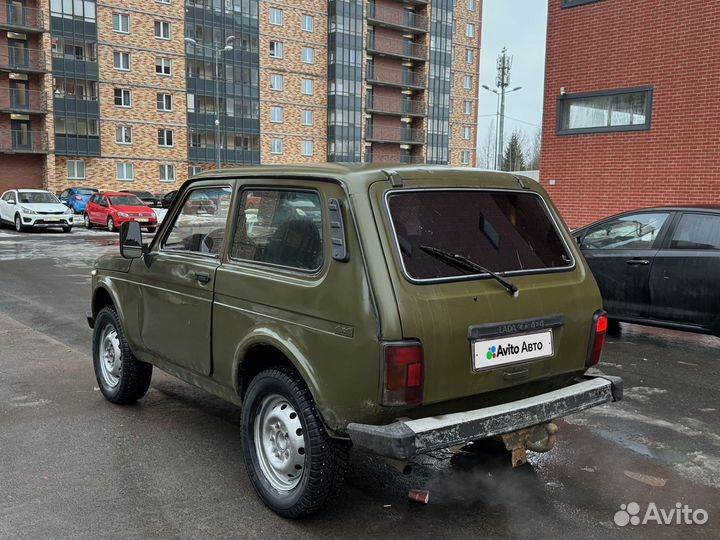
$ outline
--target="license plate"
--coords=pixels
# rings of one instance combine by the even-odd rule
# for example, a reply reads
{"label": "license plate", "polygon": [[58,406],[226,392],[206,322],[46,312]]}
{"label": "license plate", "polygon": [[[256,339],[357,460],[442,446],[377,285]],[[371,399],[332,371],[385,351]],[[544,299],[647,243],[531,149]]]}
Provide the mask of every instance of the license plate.
{"label": "license plate", "polygon": [[552,329],[540,332],[500,337],[472,341],[473,365],[473,370],[481,370],[494,367],[553,356],[553,340]]}
{"label": "license plate", "polygon": [[61,221],[61,218],[53,218],[47,217],[43,219],[45,220],[43,221],[56,222]]}
{"label": "license plate", "polygon": [[136,221],[139,222],[147,222],[150,220],[147,218],[136,218]]}

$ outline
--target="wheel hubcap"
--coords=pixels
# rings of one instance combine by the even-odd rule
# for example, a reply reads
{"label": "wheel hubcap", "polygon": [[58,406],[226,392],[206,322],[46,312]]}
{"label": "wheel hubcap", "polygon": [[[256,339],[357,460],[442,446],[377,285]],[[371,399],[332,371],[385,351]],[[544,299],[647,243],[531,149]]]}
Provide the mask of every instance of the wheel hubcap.
{"label": "wheel hubcap", "polygon": [[19,231],[21,230],[21,221],[19,217],[15,219],[15,222],[16,230]]}
{"label": "wheel hubcap", "polygon": [[274,489],[281,491],[289,491],[298,485],[303,476],[305,467],[305,440],[302,426],[299,416],[287,399],[279,395],[275,394],[264,397],[258,411],[254,427],[254,442],[260,468],[264,476]]}
{"label": "wheel hubcap", "polygon": [[108,324],[103,331],[98,346],[98,355],[100,362],[101,373],[104,381],[108,387],[113,388],[119,384],[122,366],[121,360],[120,341],[116,330],[112,325]]}
{"label": "wheel hubcap", "polygon": [[89,218],[86,214],[84,217],[84,222],[86,227],[89,227],[90,221],[89,222]]}
{"label": "wheel hubcap", "polygon": [[114,223],[111,217],[108,221],[108,228],[111,232],[114,228]]}

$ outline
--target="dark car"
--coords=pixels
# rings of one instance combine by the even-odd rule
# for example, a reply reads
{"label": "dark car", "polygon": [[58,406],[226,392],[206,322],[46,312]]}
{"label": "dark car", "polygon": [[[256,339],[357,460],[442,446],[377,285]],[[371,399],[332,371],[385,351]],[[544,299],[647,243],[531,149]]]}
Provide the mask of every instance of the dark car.
{"label": "dark car", "polygon": [[162,207],[162,203],[160,198],[147,191],[129,190],[122,190],[121,193],[129,193],[134,195],[140,199],[144,204],[151,207],[158,208]]}
{"label": "dark car", "polygon": [[589,225],[573,232],[601,290],[605,308],[612,321],[622,321],[720,335],[720,209],[719,205],[698,207],[666,207],[642,209],[613,216]]}
{"label": "dark car", "polygon": [[177,194],[177,190],[174,190],[164,195],[161,199],[161,207],[166,209],[171,207],[169,206],[171,206],[174,199]]}

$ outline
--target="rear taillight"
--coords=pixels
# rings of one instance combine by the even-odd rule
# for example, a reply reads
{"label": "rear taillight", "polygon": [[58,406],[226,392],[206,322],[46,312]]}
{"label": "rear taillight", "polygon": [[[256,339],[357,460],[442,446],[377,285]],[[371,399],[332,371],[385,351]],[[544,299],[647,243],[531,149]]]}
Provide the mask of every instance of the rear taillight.
{"label": "rear taillight", "polygon": [[389,343],[384,345],[384,374],[382,404],[391,406],[408,405],[416,405],[422,403],[424,382],[423,363],[423,349],[421,344],[416,342],[400,342],[396,343]]}
{"label": "rear taillight", "polygon": [[603,347],[608,326],[608,320],[606,312],[602,311],[598,311],[593,315],[591,334],[586,362],[587,367],[593,366],[599,363]]}
{"label": "rear taillight", "polygon": [[74,199],[78,201],[82,201],[83,200],[82,196],[78,195],[76,195],[75,194]]}

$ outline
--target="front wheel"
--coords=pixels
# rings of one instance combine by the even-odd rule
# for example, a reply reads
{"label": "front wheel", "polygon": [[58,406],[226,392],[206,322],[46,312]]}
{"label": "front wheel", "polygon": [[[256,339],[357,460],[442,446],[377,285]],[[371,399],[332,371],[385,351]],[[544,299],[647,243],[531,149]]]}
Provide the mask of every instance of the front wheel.
{"label": "front wheel", "polygon": [[329,437],[315,408],[313,398],[301,378],[293,371],[282,367],[263,371],[253,379],[247,391],[243,405],[241,426],[243,441],[243,458],[249,476],[255,490],[266,506],[282,517],[297,518],[315,513],[339,493],[347,469],[348,455],[348,444]]}
{"label": "front wheel", "polygon": [[112,217],[109,217],[107,221],[107,230],[110,232],[115,232],[116,228],[115,227],[115,223]]}
{"label": "front wheel", "polygon": [[91,229],[93,226],[88,214],[86,212],[83,217],[84,225],[86,229]]}
{"label": "front wheel", "polygon": [[62,230],[65,233],[70,233],[72,230],[72,226],[65,226],[67,227],[63,227]]}
{"label": "front wheel", "polygon": [[15,230],[18,232],[22,232],[26,229],[25,228],[22,223],[22,220],[20,215],[16,215],[14,223],[15,223]]}
{"label": "front wheel", "polygon": [[111,402],[118,404],[124,404],[133,403],[145,395],[150,385],[152,374],[152,365],[137,360],[132,354],[121,327],[118,315],[112,307],[105,307],[99,312],[94,326],[93,339],[93,361],[96,378],[102,394]]}

